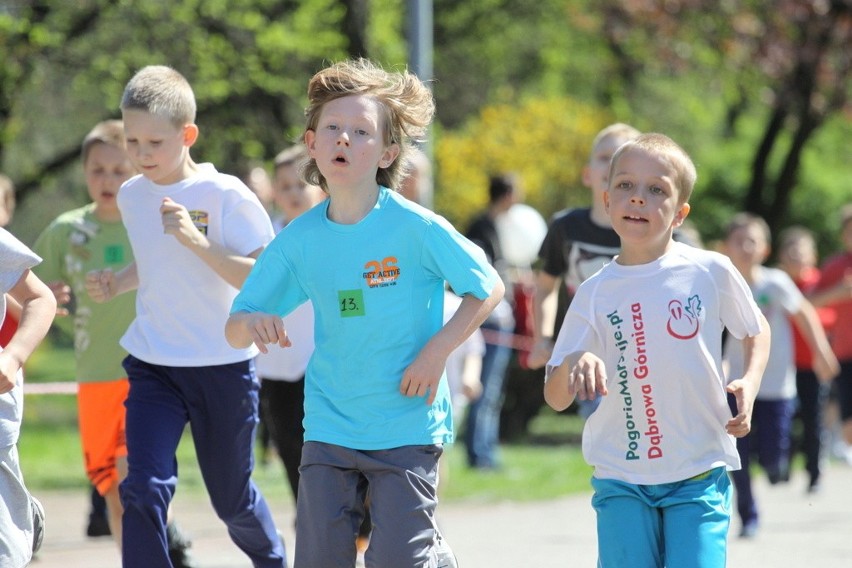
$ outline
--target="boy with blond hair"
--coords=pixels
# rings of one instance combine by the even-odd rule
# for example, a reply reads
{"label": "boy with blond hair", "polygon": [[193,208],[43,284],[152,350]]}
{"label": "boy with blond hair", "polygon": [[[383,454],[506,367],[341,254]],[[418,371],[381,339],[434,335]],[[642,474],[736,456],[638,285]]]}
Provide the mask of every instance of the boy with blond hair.
{"label": "boy with blond hair", "polygon": [[125,407],[129,473],[119,488],[125,508],[123,519],[123,567],[169,566],[166,538],[166,515],[177,485],[176,449],[189,422],[197,457],[214,510],[227,526],[232,539],[256,567],[281,568],[287,565],[285,551],[266,502],[252,480],[254,435],[258,417],[258,381],[254,372],[255,347],[232,349],[221,335],[230,305],[260,252],[273,237],[270,219],[256,196],[236,177],[217,172],[213,165],[194,163],[189,150],[198,138],[194,92],[182,74],[166,66],[147,66],[134,75],[125,88],[121,104],[129,158],[140,174],[123,184],[117,201],[136,261],[119,272],[104,270],[89,274],[86,288],[97,302],[138,287],[135,318],[119,342],[130,353],[123,363],[131,385]]}
{"label": "boy with blond hair", "polygon": [[[541,368],[550,357],[553,347],[553,336],[560,326],[563,314],[546,313],[546,303],[556,290],[558,282],[562,281],[569,302],[582,282],[611,260],[618,253],[620,245],[618,235],[614,230],[605,209],[603,195],[606,190],[611,157],[622,144],[637,137],[640,133],[635,127],[624,123],[613,123],[599,131],[592,143],[589,158],[582,171],[582,182],[591,192],[591,207],[562,210],[550,220],[548,230],[539,252],[539,258],[536,265],[535,293],[533,299],[533,332],[534,344],[528,360],[531,369]],[[587,416],[597,407],[597,401],[580,401],[580,414]]]}
{"label": "boy with blond hair", "polygon": [[[603,203],[622,246],[614,260],[580,285],[565,318],[546,369],[544,395],[549,406],[561,412],[575,400],[601,398],[600,406],[586,421],[582,443],[585,460],[594,467],[592,503],[597,515],[599,566],[605,568],[631,566],[725,567],[732,490],[727,471],[741,467],[733,437],[745,436],[750,429],[752,406],[768,356],[769,328],[743,279],[725,256],[675,242],[671,235],[690,213],[689,200],[697,174],[687,153],[668,137],[651,132],[624,144],[613,156]],[[722,367],[722,332],[724,328],[746,344],[744,373],[726,384]],[[727,405],[726,392],[735,395],[738,410],[733,418]]]}
{"label": "boy with blond hair", "polygon": [[[132,262],[132,251],[117,203],[118,189],[136,172],[127,155],[123,123],[119,120],[106,120],[95,125],[81,143],[81,157],[90,203],[59,215],[39,236],[33,248],[44,260],[34,270],[53,290],[63,314],[71,312],[73,325],[79,428],[87,475],[95,490],[106,500],[109,531],[120,548],[122,543],[121,522],[123,510],[119,495],[119,484],[127,472],[127,450],[125,438],[125,402],[129,386],[121,363],[128,353],[118,344],[117,337],[127,329],[135,314],[135,293],[124,294],[107,303],[93,302],[86,292],[86,276],[89,271],[106,266],[118,271]],[[187,550],[189,543],[173,523],[169,523],[168,536],[170,556],[176,568],[192,565]]]}
{"label": "boy with blond hair", "polygon": [[[438,463],[445,444],[453,440],[452,410],[443,369],[450,353],[478,328],[503,295],[504,287],[480,249],[457,232],[445,219],[397,194],[407,154],[412,150],[412,139],[424,135],[435,110],[430,90],[410,72],[389,73],[364,59],[337,63],[317,73],[309,83],[304,140],[310,156],[304,179],[323,188],[330,198],[286,225],[257,263],[233,305],[225,334],[235,348],[256,344],[262,351],[291,344],[282,317],[309,299],[314,306],[316,347],[307,371],[305,389],[305,434],[297,510],[296,565],[304,568],[355,567],[355,536],[364,515],[364,498],[369,495],[373,531],[365,557],[366,566],[452,567],[456,564],[436,522]],[[443,325],[444,282],[464,298],[453,317]]]}

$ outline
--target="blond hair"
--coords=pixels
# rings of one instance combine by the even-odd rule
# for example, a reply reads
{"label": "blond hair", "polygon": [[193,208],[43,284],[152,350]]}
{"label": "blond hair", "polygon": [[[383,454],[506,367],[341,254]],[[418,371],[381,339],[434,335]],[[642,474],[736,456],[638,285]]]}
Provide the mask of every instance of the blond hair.
{"label": "blond hair", "polygon": [[177,71],[167,66],[157,65],[145,67],[136,73],[127,84],[124,90],[120,105],[121,111],[132,110],[140,110],[165,119],[180,128],[186,124],[194,123],[196,114],[196,104],[194,94],[188,81]]}
{"label": "blond hair", "polygon": [[87,160],[92,147],[99,143],[121,149],[123,152],[126,148],[126,140],[122,121],[113,119],[100,122],[95,125],[91,131],[85,137],[81,145],[81,157],[84,165]]}
{"label": "blond hair", "polygon": [[308,160],[308,155],[307,148],[302,144],[296,144],[283,150],[276,155],[273,162],[275,170],[282,167],[296,166],[299,167]]}
{"label": "blond hair", "polygon": [[679,203],[687,203],[690,197],[697,177],[696,167],[686,151],[666,135],[658,133],[645,133],[634,139],[624,143],[613,155],[610,166],[609,179],[613,179],[617,162],[621,155],[629,149],[638,149],[654,156],[665,157],[675,173],[674,180],[675,188],[679,191]]}
{"label": "blond hair", "polygon": [[638,138],[641,134],[639,130],[632,126],[625,123],[614,123],[600,130],[592,142],[591,150],[593,156],[599,146],[606,140],[613,139],[627,141]]}
{"label": "blond hair", "polygon": [[[309,82],[307,91],[309,104],[306,110],[306,131],[316,129],[322,110],[327,103],[351,95],[365,95],[375,98],[383,112],[383,138],[385,145],[398,144],[400,151],[398,157],[387,167],[378,169],[376,182],[390,188],[397,188],[407,172],[409,165],[408,156],[414,149],[416,143],[424,139],[435,112],[435,106],[431,91],[420,79],[408,71],[388,72],[369,60],[361,58],[336,63],[316,73]],[[304,176],[307,182],[327,190],[327,184],[314,159],[310,159],[304,168]]]}

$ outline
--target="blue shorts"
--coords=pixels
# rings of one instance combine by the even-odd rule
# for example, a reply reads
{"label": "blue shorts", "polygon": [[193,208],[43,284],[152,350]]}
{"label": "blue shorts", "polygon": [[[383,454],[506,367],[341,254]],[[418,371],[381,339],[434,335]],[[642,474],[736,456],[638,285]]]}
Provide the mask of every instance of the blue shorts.
{"label": "blue shorts", "polygon": [[733,489],[725,467],[718,467],[698,476],[683,481],[653,485],[638,485],[610,479],[591,479],[594,490],[592,503],[597,515],[599,568],[663,568],[724,568],[726,564],[727,538],[730,521]]}

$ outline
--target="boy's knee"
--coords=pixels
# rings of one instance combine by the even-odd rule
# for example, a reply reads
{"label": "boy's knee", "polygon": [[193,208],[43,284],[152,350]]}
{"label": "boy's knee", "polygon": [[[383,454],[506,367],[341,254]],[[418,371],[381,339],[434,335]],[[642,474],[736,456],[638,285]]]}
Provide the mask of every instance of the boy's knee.
{"label": "boy's knee", "polygon": [[121,502],[125,510],[134,509],[161,509],[165,511],[171,501],[174,494],[174,483],[155,478],[136,475],[129,475],[119,484],[119,494]]}

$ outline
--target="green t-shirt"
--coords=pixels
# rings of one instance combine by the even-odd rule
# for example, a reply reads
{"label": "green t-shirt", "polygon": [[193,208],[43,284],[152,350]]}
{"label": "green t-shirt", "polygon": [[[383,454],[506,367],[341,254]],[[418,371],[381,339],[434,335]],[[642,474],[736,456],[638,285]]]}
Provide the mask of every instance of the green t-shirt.
{"label": "green t-shirt", "polygon": [[72,311],[77,381],[82,382],[98,382],[116,380],[127,376],[121,364],[127,353],[119,344],[119,340],[135,316],[135,292],[123,294],[108,302],[100,304],[92,301],[85,289],[85,278],[89,271],[106,268],[118,271],[134,260],[124,225],[120,222],[108,223],[98,220],[93,213],[94,203],[62,214],[53,221],[37,239],[34,250],[44,261],[33,270],[45,282],[61,280],[69,284],[73,292]]}

